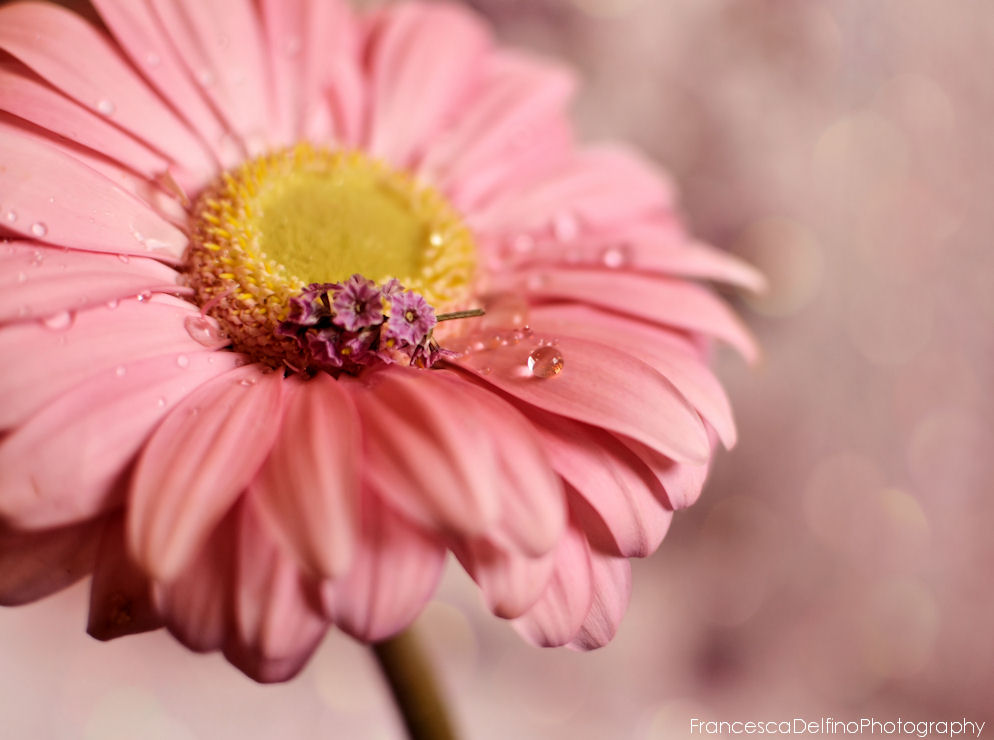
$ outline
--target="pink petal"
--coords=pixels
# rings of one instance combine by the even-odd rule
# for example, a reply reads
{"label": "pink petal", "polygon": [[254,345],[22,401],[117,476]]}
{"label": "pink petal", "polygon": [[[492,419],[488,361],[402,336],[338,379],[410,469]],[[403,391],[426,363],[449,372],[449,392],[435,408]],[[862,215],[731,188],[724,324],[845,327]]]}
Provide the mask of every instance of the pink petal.
{"label": "pink petal", "polygon": [[0,442],[0,517],[15,526],[26,528],[52,527],[89,519],[122,502],[114,488],[153,428],[165,414],[191,391],[241,361],[234,353],[201,352],[196,354],[158,356],[128,365],[123,376],[114,369],[95,374],[48,405]]}
{"label": "pink petal", "polygon": [[252,155],[262,154],[271,130],[270,112],[273,108],[270,96],[270,82],[264,62],[264,45],[254,4],[249,0],[151,0],[151,4],[169,38],[192,78],[200,84],[202,91],[220,114],[229,128],[238,134],[247,152]]}
{"label": "pink petal", "polygon": [[124,300],[115,308],[103,307],[81,312],[74,318],[65,316],[66,327],[52,322],[60,317],[42,322],[24,322],[0,330],[0,358],[6,369],[0,377],[0,429],[13,427],[23,422],[45,405],[91,376],[111,370],[124,376],[129,366],[145,358],[178,353],[203,351],[204,346],[195,341],[184,327],[184,318],[199,319],[199,313],[189,304],[174,305],[156,300]]}
{"label": "pink petal", "polygon": [[638,457],[649,469],[665,490],[669,509],[685,509],[697,501],[708,473],[708,464],[698,465],[676,462],[660,452],[629,439],[619,438],[619,441],[635,453]]}
{"label": "pink petal", "polygon": [[643,250],[642,256],[635,267],[639,269],[656,271],[677,276],[713,280],[745,288],[754,292],[763,292],[767,285],[766,278],[756,268],[730,253],[700,242],[693,242],[683,246],[666,249],[662,248]]}
{"label": "pink petal", "polygon": [[722,339],[734,347],[750,362],[757,360],[758,352],[754,339],[739,318],[709,290],[689,282],[656,276],[605,270],[577,269],[539,269],[527,272],[524,282],[527,290],[534,298],[569,300],[605,308],[659,324]]}
{"label": "pink petal", "polygon": [[32,321],[66,312],[90,308],[131,296],[159,291],[180,291],[178,272],[152,259],[124,257],[125,262],[118,256],[61,249],[23,242],[0,245],[0,324],[12,321]]}
{"label": "pink petal", "polygon": [[350,571],[345,577],[325,583],[322,594],[325,611],[340,628],[362,641],[373,642],[383,640],[404,629],[414,620],[436,589],[444,565],[445,547],[441,542],[429,536],[401,517],[367,491],[362,499],[362,531]]}
{"label": "pink petal", "polygon": [[[9,215],[3,226],[27,237],[63,246],[102,252],[145,255],[178,261],[187,246],[186,236],[178,229],[164,220],[141,201],[94,170],[62,152],[4,125],[0,130],[0,155],[5,165],[0,171],[0,192],[17,194],[5,198],[4,207],[16,213],[16,220],[11,223]],[[14,4],[5,9],[20,7]]]}
{"label": "pink petal", "polygon": [[562,484],[541,448],[540,439],[530,421],[511,405],[486,388],[469,386],[460,378],[439,371],[438,379],[458,385],[451,391],[467,393],[462,413],[490,432],[498,461],[498,492],[501,508],[500,528],[489,536],[503,547],[517,550],[526,556],[539,557],[557,546],[566,526],[566,507]]}
{"label": "pink petal", "polygon": [[163,624],[152,602],[151,585],[146,576],[131,559],[125,548],[123,511],[108,516],[100,540],[91,587],[87,632],[98,640],[109,640],[128,635],[159,629]]}
{"label": "pink petal", "polygon": [[631,593],[631,569],[628,560],[591,551],[591,566],[593,597],[591,606],[578,633],[569,643],[570,648],[583,651],[599,648],[609,643],[613,638],[628,606]]}
{"label": "pink petal", "polygon": [[113,159],[151,180],[168,169],[169,161],[112,125],[104,118],[96,115],[33,78],[16,72],[9,67],[0,67],[0,87],[3,91],[0,108],[36,125]]}
{"label": "pink petal", "polygon": [[490,433],[464,411],[467,401],[467,392],[428,373],[395,367],[365,376],[367,383],[351,382],[347,386],[362,420],[366,461],[364,470],[369,483],[391,506],[426,528],[472,535],[486,532],[498,522],[501,513],[496,481],[497,466]]}
{"label": "pink petal", "polygon": [[237,510],[231,510],[228,515],[213,531],[184,569],[170,582],[153,583],[153,600],[157,610],[174,636],[190,649],[199,652],[209,652],[223,647],[234,629],[234,600],[233,593],[238,543],[238,523]]}
{"label": "pink petal", "polygon": [[32,602],[65,588],[91,572],[102,521],[85,522],[55,529],[20,531],[0,531],[0,606],[16,606]]}
{"label": "pink petal", "polygon": [[691,346],[678,336],[644,323],[582,306],[562,305],[538,306],[529,315],[530,324],[541,331],[552,334],[567,334],[598,342],[609,348],[615,348],[644,360],[671,382],[676,388],[718,432],[727,448],[734,447],[736,440],[736,431],[730,403],[726,393],[705,362]]}
{"label": "pink petal", "polygon": [[[569,218],[576,221],[576,229],[603,229],[619,223],[624,224],[655,213],[667,213],[673,206],[672,188],[663,174],[651,166],[639,156],[620,146],[601,146],[579,152],[559,169],[519,189],[506,191],[492,201],[484,211],[474,216],[474,224],[487,231],[502,231],[514,234],[547,228],[551,231],[555,229],[558,219]],[[576,238],[577,234],[569,234],[568,239]]]}
{"label": "pink petal", "polygon": [[322,577],[335,578],[346,572],[350,564],[359,527],[359,475],[361,460],[361,429],[358,415],[348,395],[337,381],[321,373],[306,382],[288,382],[281,432],[251,488],[261,511],[275,526],[286,546],[307,570]]}
{"label": "pink petal", "polygon": [[224,145],[229,132],[214,112],[189,74],[149,4],[130,0],[93,0],[93,4],[131,61],[211,149],[225,167],[232,167],[238,163],[238,153],[232,147]]}
{"label": "pink petal", "polygon": [[102,34],[76,14],[48,3],[25,2],[5,6],[0,12],[0,47],[32,69],[54,87],[101,116],[105,116],[127,131],[153,145],[174,161],[192,172],[209,172],[211,166],[200,143],[162,101],[153,94]]}
{"label": "pink petal", "polygon": [[425,178],[438,182],[456,204],[464,210],[482,200],[488,193],[526,181],[530,175],[562,160],[569,151],[569,135],[559,127],[565,120],[565,109],[575,89],[575,80],[568,70],[517,53],[495,52],[491,57],[474,97],[468,101],[451,128],[437,136],[418,169]]}
{"label": "pink petal", "polygon": [[370,33],[371,40],[367,49],[372,112],[371,129],[367,148],[374,155],[400,167],[409,166],[437,132],[459,108],[477,77],[485,53],[489,52],[490,42],[487,30],[477,17],[454,5],[411,4],[391,6],[379,14]]}
{"label": "pink petal", "polygon": [[[481,379],[520,400],[547,411],[632,437],[652,447],[667,451],[675,460],[704,461],[711,452],[701,419],[670,383],[645,363],[622,353],[606,351],[602,345],[573,337],[543,336],[536,334],[531,340],[494,350],[470,352],[454,361],[461,367],[477,374]],[[530,354],[538,349],[541,341],[554,342],[564,361],[564,368],[559,375],[545,379],[533,376],[527,367]]]}
{"label": "pink petal", "polygon": [[305,664],[325,634],[330,623],[316,608],[317,594],[310,594],[293,557],[277,546],[252,506],[246,500],[240,508],[237,554],[233,600],[236,630],[225,645],[225,656],[254,680],[265,683],[285,681],[294,676]]}
{"label": "pink petal", "polygon": [[662,486],[636,455],[610,434],[564,418],[536,411],[528,412],[541,435],[542,446],[556,470],[572,487],[571,506],[574,516],[594,546],[607,552],[627,557],[644,557],[656,550],[667,531],[673,514],[664,507],[668,500]]}
{"label": "pink petal", "polygon": [[178,575],[255,475],[271,449],[279,428],[273,421],[281,412],[282,372],[264,373],[257,364],[235,369],[205,383],[176,406],[154,432],[139,458],[132,478],[128,514],[128,542],[137,561],[157,580],[170,580]]}
{"label": "pink petal", "polygon": [[519,617],[534,605],[541,596],[553,574],[556,560],[555,551],[537,558],[525,556],[513,551],[506,550],[485,539],[478,539],[461,544],[453,544],[453,550],[467,572],[479,586],[489,609],[499,617],[510,619]]}
{"label": "pink petal", "polygon": [[565,645],[577,636],[591,608],[593,599],[590,549],[584,536],[579,530],[571,527],[562,539],[556,552],[554,573],[540,599],[522,616],[513,622],[516,629],[528,642],[543,647],[556,647]]}
{"label": "pink petal", "polygon": [[[278,98],[277,113],[280,117],[280,135],[282,143],[291,144],[301,138],[320,141],[336,138],[342,143],[357,145],[363,115],[364,81],[359,70],[358,27],[347,4],[339,0],[262,0],[261,8],[269,49],[269,56],[274,82],[274,95]],[[338,120],[333,120],[327,96],[331,96],[338,110]]]}

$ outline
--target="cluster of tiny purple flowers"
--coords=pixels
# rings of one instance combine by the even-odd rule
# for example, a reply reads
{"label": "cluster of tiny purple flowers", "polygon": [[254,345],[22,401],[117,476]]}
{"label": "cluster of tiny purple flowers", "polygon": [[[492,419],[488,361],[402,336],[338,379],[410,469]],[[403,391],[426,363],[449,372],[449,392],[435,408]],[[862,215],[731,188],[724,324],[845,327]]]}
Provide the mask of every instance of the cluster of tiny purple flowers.
{"label": "cluster of tiny purple flowers", "polygon": [[310,372],[324,371],[334,375],[343,373],[358,374],[362,369],[379,364],[401,363],[427,368],[450,353],[440,348],[431,336],[437,321],[434,309],[420,294],[405,289],[398,280],[392,279],[380,286],[359,273],[339,283],[312,283],[291,300],[289,317],[278,326],[277,334],[295,340],[307,360],[306,370]]}

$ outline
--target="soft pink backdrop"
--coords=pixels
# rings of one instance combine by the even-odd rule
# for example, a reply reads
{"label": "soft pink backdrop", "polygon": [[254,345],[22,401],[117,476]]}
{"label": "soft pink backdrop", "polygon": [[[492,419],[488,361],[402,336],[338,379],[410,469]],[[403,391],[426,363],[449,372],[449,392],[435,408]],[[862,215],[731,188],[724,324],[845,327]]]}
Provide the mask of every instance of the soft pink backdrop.
{"label": "soft pink backdrop", "polygon": [[[473,0],[496,22],[505,41],[561,56],[580,68],[586,84],[575,110],[586,138],[619,137],[635,142],[669,167],[683,188],[683,210],[696,233],[757,263],[773,280],[769,295],[737,302],[761,339],[766,358],[754,371],[724,352],[717,359],[736,406],[742,440],[737,450],[721,455],[701,503],[678,516],[659,554],[636,565],[633,604],[614,644],[593,655],[534,650],[487,613],[456,568],[417,626],[438,662],[458,719],[470,738],[654,739],[687,736],[691,717],[726,719],[854,718],[994,720],[994,609],[990,573],[994,563],[994,429],[990,388],[994,367],[994,195],[994,86],[994,8],[987,3],[925,0]],[[0,611],[0,722],[10,738],[399,738],[400,731],[366,651],[339,635],[330,635],[309,667],[287,686],[257,687],[217,657],[193,656],[159,633],[102,645],[84,635],[86,591],[82,585],[31,607]]]}

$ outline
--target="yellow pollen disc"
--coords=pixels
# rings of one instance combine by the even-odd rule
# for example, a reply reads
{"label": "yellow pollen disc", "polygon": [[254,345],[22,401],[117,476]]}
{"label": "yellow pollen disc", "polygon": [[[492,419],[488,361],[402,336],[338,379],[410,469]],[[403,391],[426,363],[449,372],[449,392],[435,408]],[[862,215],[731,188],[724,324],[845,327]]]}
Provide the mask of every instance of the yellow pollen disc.
{"label": "yellow pollen disc", "polygon": [[395,277],[408,289],[421,294],[439,313],[461,307],[470,298],[476,267],[476,250],[471,233],[448,202],[436,190],[355,151],[327,151],[302,144],[249,161],[217,179],[202,193],[193,207],[191,244],[186,256],[188,280],[205,312],[214,317],[233,340],[233,347],[275,367],[300,361],[297,344],[274,333],[279,323],[287,318],[290,299],[309,284],[338,282],[358,273],[380,284]]}

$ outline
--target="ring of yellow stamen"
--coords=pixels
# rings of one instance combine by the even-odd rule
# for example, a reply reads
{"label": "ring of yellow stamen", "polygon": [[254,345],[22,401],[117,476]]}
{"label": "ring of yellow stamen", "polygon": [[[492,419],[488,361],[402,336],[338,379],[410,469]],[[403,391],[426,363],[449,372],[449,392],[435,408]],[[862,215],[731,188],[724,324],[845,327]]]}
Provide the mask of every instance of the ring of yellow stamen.
{"label": "ring of yellow stamen", "polygon": [[232,339],[234,348],[273,366],[299,367],[299,351],[294,342],[276,335],[275,328],[288,316],[290,299],[311,283],[335,283],[357,272],[379,284],[396,277],[406,288],[419,293],[439,311],[463,308],[471,294],[476,266],[476,250],[472,235],[454,209],[433,189],[358,152],[321,150],[302,144],[248,161],[233,172],[224,173],[201,194],[192,208],[191,244],[186,256],[187,279],[205,313],[213,316]]}

